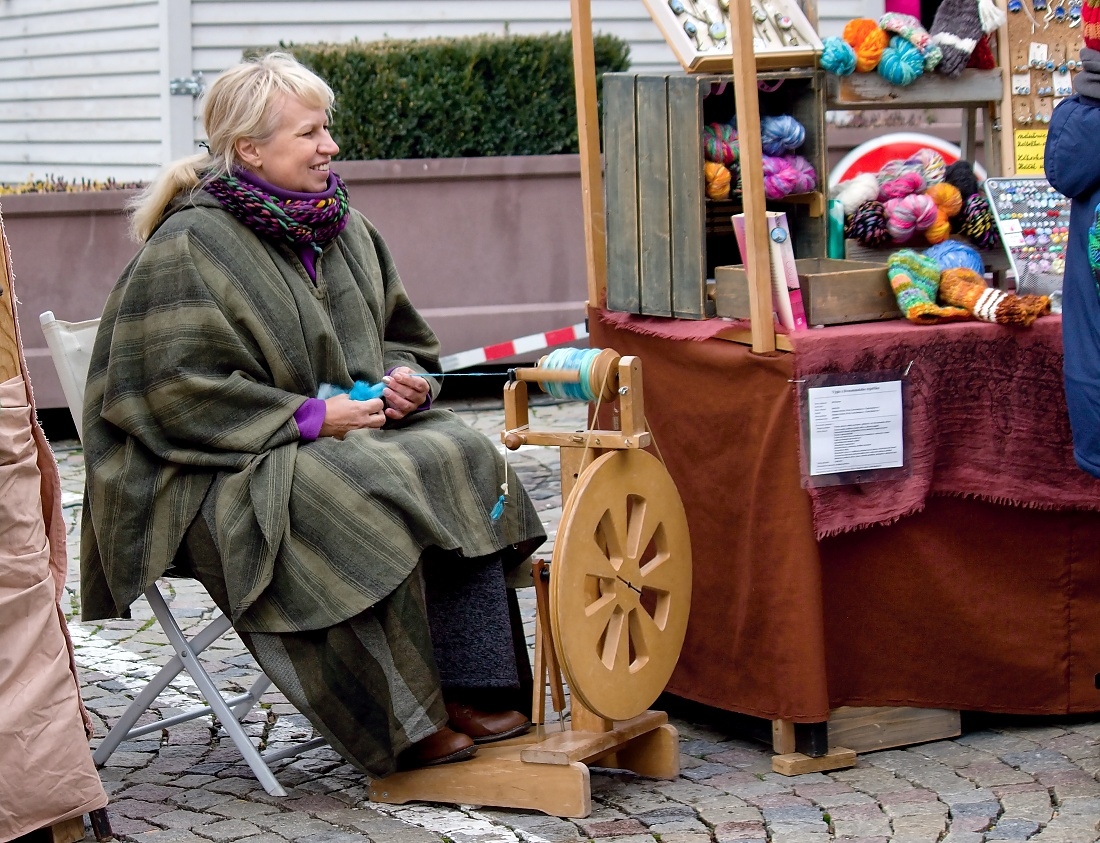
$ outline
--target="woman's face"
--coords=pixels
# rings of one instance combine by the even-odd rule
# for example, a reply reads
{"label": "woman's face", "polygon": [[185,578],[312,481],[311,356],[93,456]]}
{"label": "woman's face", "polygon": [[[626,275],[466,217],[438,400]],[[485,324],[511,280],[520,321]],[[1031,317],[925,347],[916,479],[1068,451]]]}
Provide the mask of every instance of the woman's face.
{"label": "woman's face", "polygon": [[242,139],[237,142],[237,151],[244,164],[257,175],[275,186],[285,190],[301,192],[321,192],[327,189],[330,159],[340,151],[328,132],[328,119],[325,109],[309,107],[295,97],[284,96],[278,108],[278,125],[273,135],[265,141]]}

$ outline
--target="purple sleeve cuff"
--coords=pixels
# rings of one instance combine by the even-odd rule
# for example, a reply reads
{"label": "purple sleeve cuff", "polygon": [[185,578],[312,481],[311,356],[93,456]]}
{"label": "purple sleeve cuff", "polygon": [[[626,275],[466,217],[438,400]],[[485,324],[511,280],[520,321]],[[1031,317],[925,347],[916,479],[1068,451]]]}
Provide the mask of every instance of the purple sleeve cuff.
{"label": "purple sleeve cuff", "polygon": [[326,404],[324,400],[317,398],[309,398],[293,413],[300,432],[300,439],[304,441],[312,441],[317,439],[324,421],[326,413]]}
{"label": "purple sleeve cuff", "polygon": [[[412,411],[414,413],[423,411],[431,408],[432,404],[432,392],[429,390],[423,403],[418,407]],[[389,376],[399,367],[395,366],[386,371],[385,375]]]}

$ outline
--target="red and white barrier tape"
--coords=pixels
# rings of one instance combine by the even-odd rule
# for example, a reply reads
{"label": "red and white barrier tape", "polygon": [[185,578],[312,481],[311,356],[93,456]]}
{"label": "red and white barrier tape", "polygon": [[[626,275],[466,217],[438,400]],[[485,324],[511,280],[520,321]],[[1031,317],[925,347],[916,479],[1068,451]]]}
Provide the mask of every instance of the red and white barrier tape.
{"label": "red and white barrier tape", "polygon": [[485,363],[586,338],[589,334],[583,322],[543,333],[529,335],[505,342],[444,356],[440,361],[443,372],[447,372]]}

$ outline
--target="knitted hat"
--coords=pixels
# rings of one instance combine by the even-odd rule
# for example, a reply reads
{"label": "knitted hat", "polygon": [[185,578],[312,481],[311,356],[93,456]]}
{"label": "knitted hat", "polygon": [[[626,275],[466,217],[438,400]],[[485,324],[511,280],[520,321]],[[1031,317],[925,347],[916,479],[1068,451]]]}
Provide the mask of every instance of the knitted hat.
{"label": "knitted hat", "polygon": [[1100,0],[1085,0],[1081,9],[1084,45],[1087,49],[1100,50]]}
{"label": "knitted hat", "polygon": [[901,37],[919,49],[924,59],[924,70],[929,73],[942,61],[942,53],[940,49],[932,40],[930,35],[915,16],[893,12],[888,12],[879,19],[879,25],[882,30]]}
{"label": "knitted hat", "polygon": [[1017,296],[987,285],[984,279],[972,270],[963,268],[953,268],[942,272],[939,292],[941,299],[951,305],[964,308],[981,321],[1019,327],[1028,327],[1040,316],[1050,311],[1050,302],[1048,296]]}
{"label": "knitted hat", "polygon": [[944,0],[936,13],[931,30],[932,41],[943,51],[943,58],[938,67],[938,71],[951,77],[956,77],[961,74],[982,37],[1005,23],[1005,13],[996,6],[994,0]]}
{"label": "knitted hat", "polygon": [[901,310],[909,321],[919,324],[928,324],[970,318],[970,312],[960,307],[941,307],[934,302],[939,284],[940,271],[937,263],[912,250],[902,250],[891,255],[887,262],[887,274]]}

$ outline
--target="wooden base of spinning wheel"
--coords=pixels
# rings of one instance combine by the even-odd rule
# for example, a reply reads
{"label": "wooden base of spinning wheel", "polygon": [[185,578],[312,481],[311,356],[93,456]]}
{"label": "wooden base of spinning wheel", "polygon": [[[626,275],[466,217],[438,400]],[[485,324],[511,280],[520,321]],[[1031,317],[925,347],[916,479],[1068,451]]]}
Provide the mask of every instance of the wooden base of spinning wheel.
{"label": "wooden base of spinning wheel", "polygon": [[[663,712],[647,710],[663,690],[678,658],[686,628],[691,589],[690,546],[685,512],[675,487],[659,459],[642,450],[652,441],[644,418],[640,360],[602,350],[590,368],[590,394],[615,407],[616,429],[565,433],[530,430],[526,383],[577,380],[577,371],[518,369],[505,390],[505,429],[501,440],[512,450],[528,443],[560,447],[563,508],[552,563],[535,560],[536,624],[532,718],[537,725],[529,735],[479,747],[476,757],[468,761],[399,773],[371,783],[370,801],[397,804],[418,800],[538,810],[560,817],[583,818],[591,812],[590,766],[621,769],[656,778],[675,778],[679,773],[678,734]],[[570,729],[563,723],[546,724],[546,683],[559,718],[566,709],[562,674],[571,690]]]}
{"label": "wooden base of spinning wheel", "polygon": [[528,735],[495,744],[480,745],[476,756],[468,761],[399,773],[371,783],[369,797],[372,802],[402,804],[414,800],[535,810],[559,817],[583,818],[591,814],[590,766],[621,769],[656,778],[675,778],[679,772],[678,734],[663,712],[649,711],[629,721],[617,723],[607,732],[562,731],[557,724],[536,727]]}

